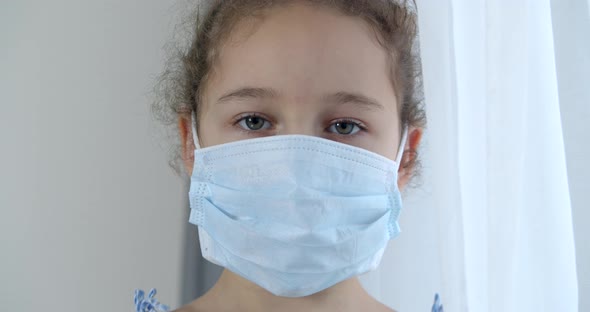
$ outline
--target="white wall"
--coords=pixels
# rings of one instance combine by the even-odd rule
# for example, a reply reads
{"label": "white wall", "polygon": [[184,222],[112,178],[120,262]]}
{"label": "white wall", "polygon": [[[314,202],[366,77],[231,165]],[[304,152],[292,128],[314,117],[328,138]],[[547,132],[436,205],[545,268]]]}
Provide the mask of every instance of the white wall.
{"label": "white wall", "polygon": [[568,174],[576,245],[579,292],[579,311],[590,311],[590,163],[590,105],[590,11],[589,7],[590,1],[582,0],[552,0],[552,12],[556,59],[559,86],[561,113],[568,170]]}
{"label": "white wall", "polygon": [[186,224],[185,185],[167,166],[167,152],[158,146],[149,112],[149,93],[153,78],[162,68],[162,46],[169,37],[172,1],[154,0],[124,0],[78,1],[74,0],[30,1],[0,1],[0,307],[5,311],[133,311],[133,288],[158,287],[160,300],[175,306],[179,300],[182,225]]}

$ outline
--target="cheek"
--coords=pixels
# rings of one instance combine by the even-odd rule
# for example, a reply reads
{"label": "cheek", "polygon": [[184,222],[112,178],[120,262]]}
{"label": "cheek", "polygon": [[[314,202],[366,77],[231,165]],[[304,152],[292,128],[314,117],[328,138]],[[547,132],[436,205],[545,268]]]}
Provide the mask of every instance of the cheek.
{"label": "cheek", "polygon": [[227,108],[229,109],[208,109],[202,112],[200,119],[199,132],[199,136],[203,145],[202,147],[208,147],[231,142],[239,140],[240,138],[235,130],[233,130],[233,116],[236,114],[235,109]]}
{"label": "cheek", "polygon": [[208,147],[214,145],[220,144],[221,139],[220,134],[220,130],[216,128],[218,124],[214,115],[210,110],[202,110],[201,113],[198,131],[198,136],[199,136],[202,147]]}
{"label": "cheek", "polygon": [[396,156],[397,148],[394,143],[393,144],[391,140],[380,139],[373,141],[370,148],[367,149],[371,151],[381,155],[393,161],[395,161]]}
{"label": "cheek", "polygon": [[382,124],[380,128],[376,130],[371,145],[368,149],[383,156],[395,161],[397,155],[398,147],[400,143],[401,134],[398,129],[398,123],[393,123],[390,119],[389,123]]}

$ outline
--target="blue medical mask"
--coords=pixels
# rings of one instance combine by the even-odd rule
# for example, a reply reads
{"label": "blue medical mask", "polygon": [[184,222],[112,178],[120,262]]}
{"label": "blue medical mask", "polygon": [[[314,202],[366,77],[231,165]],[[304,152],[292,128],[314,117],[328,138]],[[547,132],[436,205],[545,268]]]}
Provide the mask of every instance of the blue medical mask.
{"label": "blue medical mask", "polygon": [[200,149],[195,129],[192,129],[196,147],[189,194],[191,211],[189,222],[198,226],[202,253],[206,259],[230,270],[278,296],[299,297],[314,294],[349,278],[374,269],[378,266],[388,241],[400,233],[398,222],[402,201],[397,185],[398,170],[407,134],[404,130],[396,162],[364,149],[317,137],[301,135],[283,135],[243,140]]}

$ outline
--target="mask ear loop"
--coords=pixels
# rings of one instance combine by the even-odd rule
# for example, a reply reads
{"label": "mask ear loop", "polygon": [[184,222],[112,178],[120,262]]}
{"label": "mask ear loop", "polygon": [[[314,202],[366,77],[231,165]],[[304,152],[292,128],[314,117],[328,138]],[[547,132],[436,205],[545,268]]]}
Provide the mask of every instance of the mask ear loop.
{"label": "mask ear loop", "polygon": [[191,127],[193,138],[193,139],[196,149],[200,149],[199,139],[198,139],[196,127],[196,116],[194,110],[192,113]]}
{"label": "mask ear loop", "polygon": [[408,133],[407,134],[408,128],[407,126],[404,126],[400,144],[396,158],[397,167],[398,171],[399,169],[403,155],[407,139]]}

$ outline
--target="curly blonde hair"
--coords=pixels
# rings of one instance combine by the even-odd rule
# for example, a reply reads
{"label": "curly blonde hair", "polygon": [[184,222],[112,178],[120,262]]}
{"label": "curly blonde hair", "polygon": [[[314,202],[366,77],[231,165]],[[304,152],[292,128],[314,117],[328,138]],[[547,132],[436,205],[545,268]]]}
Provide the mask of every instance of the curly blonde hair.
{"label": "curly blonde hair", "polygon": [[[203,92],[219,54],[219,47],[228,37],[237,23],[246,18],[262,18],[270,9],[295,3],[302,3],[336,9],[344,15],[363,19],[371,26],[380,45],[388,52],[390,68],[390,78],[398,99],[400,115],[402,125],[424,128],[426,124],[426,116],[423,106],[422,79],[417,34],[417,13],[415,1],[403,0],[207,0],[200,1],[188,22],[190,41],[184,48],[176,46],[169,58],[166,67],[156,86],[156,99],[152,106],[156,118],[167,125],[175,125],[179,117],[188,117],[192,112],[196,113],[195,127],[198,125]],[[415,176],[418,163],[416,150],[405,151],[403,167],[414,169]],[[180,144],[176,144],[170,164],[179,173]]]}

